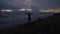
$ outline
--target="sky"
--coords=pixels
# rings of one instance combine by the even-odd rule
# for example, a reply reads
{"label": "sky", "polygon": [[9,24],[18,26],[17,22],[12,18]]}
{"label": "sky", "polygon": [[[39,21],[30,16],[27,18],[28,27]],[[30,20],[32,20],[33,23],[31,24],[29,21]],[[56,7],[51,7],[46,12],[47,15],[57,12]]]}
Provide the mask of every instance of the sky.
{"label": "sky", "polygon": [[60,0],[0,0],[0,9],[7,8],[17,8],[24,7],[28,7],[29,8],[31,6],[42,8],[60,8]]}

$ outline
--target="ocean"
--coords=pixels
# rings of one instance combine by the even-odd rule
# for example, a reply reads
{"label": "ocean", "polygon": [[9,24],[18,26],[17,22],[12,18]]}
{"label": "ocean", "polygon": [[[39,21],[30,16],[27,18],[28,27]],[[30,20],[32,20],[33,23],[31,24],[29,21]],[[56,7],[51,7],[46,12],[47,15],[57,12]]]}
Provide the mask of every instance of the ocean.
{"label": "ocean", "polygon": [[[10,28],[15,26],[20,25],[26,23],[28,23],[28,15],[24,13],[27,11],[23,12],[18,11],[14,11],[10,13],[1,13],[2,16],[3,14],[2,18],[0,15],[0,29]],[[43,19],[49,16],[51,16],[55,13],[47,12],[42,12],[36,11],[32,13],[31,16],[31,21],[32,21],[36,20],[40,18]],[[4,16],[4,15],[5,15],[6,16]]]}

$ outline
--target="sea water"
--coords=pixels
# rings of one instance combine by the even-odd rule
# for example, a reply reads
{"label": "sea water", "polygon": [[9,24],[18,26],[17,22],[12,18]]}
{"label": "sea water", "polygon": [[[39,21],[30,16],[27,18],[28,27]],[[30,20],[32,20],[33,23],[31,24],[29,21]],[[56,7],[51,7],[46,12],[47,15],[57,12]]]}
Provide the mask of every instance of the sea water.
{"label": "sea water", "polygon": [[[19,25],[26,23],[28,23],[28,16],[29,15],[25,14],[25,12],[15,11],[16,12],[7,13],[3,13],[2,15],[6,14],[6,16],[2,17],[4,16],[0,17],[0,29],[7,28],[9,28]],[[54,14],[50,12],[51,13],[45,12],[41,12],[35,11],[37,12],[33,12],[31,15],[31,21],[32,21],[36,20],[40,18],[43,19],[49,16],[52,16]]]}

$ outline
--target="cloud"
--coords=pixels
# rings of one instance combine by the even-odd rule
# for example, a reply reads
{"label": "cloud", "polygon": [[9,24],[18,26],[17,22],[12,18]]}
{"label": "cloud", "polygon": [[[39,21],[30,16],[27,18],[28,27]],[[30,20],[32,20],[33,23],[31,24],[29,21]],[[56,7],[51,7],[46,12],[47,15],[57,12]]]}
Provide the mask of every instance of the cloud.
{"label": "cloud", "polygon": [[2,5],[7,6],[11,6],[14,7],[12,6],[16,7],[20,7],[18,8],[31,5],[36,7],[45,8],[43,7],[48,8],[60,8],[60,0],[0,0],[0,6],[2,8],[1,6],[4,6]]}

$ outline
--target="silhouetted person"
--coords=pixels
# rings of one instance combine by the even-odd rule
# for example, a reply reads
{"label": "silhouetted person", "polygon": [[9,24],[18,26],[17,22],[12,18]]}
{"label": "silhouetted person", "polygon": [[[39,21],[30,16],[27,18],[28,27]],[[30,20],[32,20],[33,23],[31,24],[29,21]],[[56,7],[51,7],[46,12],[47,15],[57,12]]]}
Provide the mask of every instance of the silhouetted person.
{"label": "silhouetted person", "polygon": [[28,23],[31,23],[31,13],[29,13],[28,16]]}
{"label": "silhouetted person", "polygon": [[26,12],[24,13],[28,15],[28,22],[30,25],[31,21],[31,16],[32,12]]}

